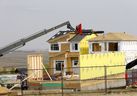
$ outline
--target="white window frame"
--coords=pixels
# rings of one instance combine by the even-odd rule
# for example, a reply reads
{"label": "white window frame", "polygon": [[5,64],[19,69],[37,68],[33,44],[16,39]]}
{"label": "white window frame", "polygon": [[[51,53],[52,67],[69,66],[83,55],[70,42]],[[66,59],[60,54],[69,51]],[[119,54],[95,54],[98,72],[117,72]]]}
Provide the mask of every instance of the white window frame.
{"label": "white window frame", "polygon": [[[62,71],[60,70],[56,70],[56,61],[59,61],[64,62],[64,68],[66,68],[66,65],[65,60],[54,60],[54,73],[60,73]],[[64,71],[65,73],[65,70]]]}
{"label": "white window frame", "polygon": [[[74,67],[78,66],[78,60],[72,60],[72,67]],[[77,65],[74,65],[75,61],[77,62]]]}
{"label": "white window frame", "polygon": [[[49,46],[49,52],[60,52],[61,50],[61,43],[51,43]],[[58,44],[59,46],[59,50],[51,50],[51,45],[53,44]]]}
{"label": "white window frame", "polygon": [[[80,47],[79,49],[79,43],[77,42],[71,42],[70,45],[70,52],[79,52]],[[78,46],[78,50],[74,50],[73,48],[73,44],[77,44]]]}

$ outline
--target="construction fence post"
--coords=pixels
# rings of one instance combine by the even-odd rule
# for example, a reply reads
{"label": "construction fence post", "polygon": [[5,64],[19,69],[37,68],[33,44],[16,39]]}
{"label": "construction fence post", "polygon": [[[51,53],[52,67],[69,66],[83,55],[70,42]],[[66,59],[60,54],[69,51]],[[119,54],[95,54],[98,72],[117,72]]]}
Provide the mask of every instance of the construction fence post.
{"label": "construction fence post", "polygon": [[105,85],[105,94],[107,94],[107,66],[105,64],[104,69],[104,80],[105,82],[104,81]]}
{"label": "construction fence post", "polygon": [[62,96],[64,96],[64,92],[63,87],[64,83],[63,85],[63,78],[64,70],[64,66],[65,65],[61,64],[61,86],[62,94],[61,92]]}

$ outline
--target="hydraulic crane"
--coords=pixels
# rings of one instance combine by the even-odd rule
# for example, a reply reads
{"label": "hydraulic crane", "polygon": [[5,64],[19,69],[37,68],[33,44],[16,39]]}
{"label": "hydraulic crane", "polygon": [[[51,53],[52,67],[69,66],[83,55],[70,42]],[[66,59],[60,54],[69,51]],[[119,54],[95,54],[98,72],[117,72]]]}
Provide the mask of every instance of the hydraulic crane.
{"label": "hydraulic crane", "polygon": [[65,22],[60,24],[48,29],[44,29],[43,31],[33,34],[25,38],[19,39],[19,40],[8,45],[0,49],[0,57],[4,55],[17,49],[24,46],[27,42],[31,41],[39,37],[51,32],[52,31],[53,31],[66,25],[67,25],[67,28],[71,30],[70,31],[76,32],[78,34],[82,34],[80,35],[85,34],[100,33],[104,33],[104,31],[100,31],[86,30],[82,30],[82,26],[80,23],[77,27],[76,25],[76,29],[72,27],[69,21],[67,21]]}
{"label": "hydraulic crane", "polygon": [[51,32],[52,31],[53,31],[66,25],[67,25],[67,28],[71,30],[75,31],[75,30],[71,25],[69,21],[67,21],[65,22],[60,24],[54,27],[48,29],[44,29],[43,31],[33,34],[32,35],[25,38],[23,38],[6,46],[0,49],[0,57],[4,55],[17,49],[24,46],[27,42],[31,41],[39,37]]}

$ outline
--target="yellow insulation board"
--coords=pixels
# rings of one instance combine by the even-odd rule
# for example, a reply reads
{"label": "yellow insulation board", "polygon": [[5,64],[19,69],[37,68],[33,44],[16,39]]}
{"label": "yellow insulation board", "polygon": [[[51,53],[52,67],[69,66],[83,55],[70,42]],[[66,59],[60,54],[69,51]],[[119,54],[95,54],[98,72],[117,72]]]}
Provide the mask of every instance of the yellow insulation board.
{"label": "yellow insulation board", "polygon": [[[111,66],[109,67],[107,67],[107,75],[112,75],[125,72],[125,54],[122,52],[107,52],[109,53],[104,53],[90,54],[80,55],[80,68],[81,66],[80,71],[80,79],[88,79],[100,77],[104,76],[104,73],[105,71],[103,66]],[[101,66],[103,67],[92,67],[94,66]],[[111,67],[112,66],[117,66],[115,67]],[[121,66],[118,66],[119,65]]]}
{"label": "yellow insulation board", "polygon": [[88,35],[83,38],[80,42],[80,54],[88,54],[89,52],[89,46],[88,41],[92,38],[96,37],[96,35],[94,34],[90,34],[92,35]]}

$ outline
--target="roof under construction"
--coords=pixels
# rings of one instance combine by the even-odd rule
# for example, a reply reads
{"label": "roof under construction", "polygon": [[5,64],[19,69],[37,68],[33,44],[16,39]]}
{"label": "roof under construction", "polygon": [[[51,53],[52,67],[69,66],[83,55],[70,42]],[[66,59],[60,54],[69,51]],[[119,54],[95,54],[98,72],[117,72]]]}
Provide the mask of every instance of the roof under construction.
{"label": "roof under construction", "polygon": [[68,41],[73,42],[80,42],[86,35],[85,34],[79,35],[81,34],[76,34],[76,35]]}
{"label": "roof under construction", "polygon": [[100,35],[92,39],[89,40],[91,41],[137,41],[137,36],[131,35],[124,32],[117,32],[113,33],[111,32],[106,34]]}
{"label": "roof under construction", "polygon": [[60,31],[57,33],[48,40],[48,41],[56,38],[66,34],[71,32],[73,31]]}

